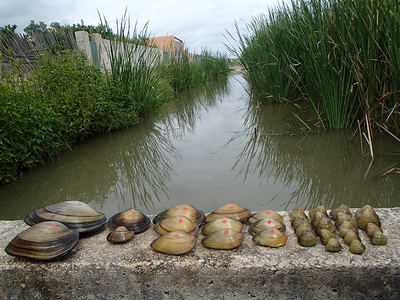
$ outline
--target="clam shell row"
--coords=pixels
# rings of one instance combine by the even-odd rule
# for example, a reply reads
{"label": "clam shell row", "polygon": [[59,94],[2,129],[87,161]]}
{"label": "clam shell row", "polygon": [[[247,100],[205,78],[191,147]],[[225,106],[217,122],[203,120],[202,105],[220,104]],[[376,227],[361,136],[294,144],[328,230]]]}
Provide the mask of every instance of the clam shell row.
{"label": "clam shell row", "polygon": [[313,225],[316,232],[320,238],[321,243],[325,246],[327,250],[333,252],[337,252],[341,250],[341,246],[339,242],[336,238],[336,229],[329,218],[324,206],[319,206],[314,209],[309,211],[309,215]]}
{"label": "clam shell row", "polygon": [[156,224],[163,220],[163,219],[176,216],[182,216],[187,218],[194,223],[200,226],[203,222],[205,217],[204,212],[191,205],[185,204],[180,204],[162,212],[155,216],[152,223]]}
{"label": "clam shell row", "polygon": [[373,207],[370,205],[366,205],[356,212],[356,217],[358,226],[367,233],[370,240],[373,245],[387,245],[387,239],[383,232],[381,228],[381,222]]}
{"label": "clam shell row", "polygon": [[307,247],[311,247],[316,245],[317,241],[315,233],[309,220],[302,209],[298,208],[294,210],[290,213],[290,214],[292,226],[297,237],[298,237],[298,241],[301,246]]}

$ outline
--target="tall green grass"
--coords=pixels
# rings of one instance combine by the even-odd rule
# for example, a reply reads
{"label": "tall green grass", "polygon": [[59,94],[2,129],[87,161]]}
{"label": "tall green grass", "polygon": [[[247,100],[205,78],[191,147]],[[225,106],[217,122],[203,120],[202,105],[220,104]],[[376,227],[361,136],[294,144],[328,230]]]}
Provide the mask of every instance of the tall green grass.
{"label": "tall green grass", "polygon": [[398,135],[400,131],[400,46],[400,2],[395,0],[293,0],[288,4],[284,4],[277,8],[271,10],[266,14],[253,19],[244,30],[237,28],[237,37],[232,37],[237,41],[239,46],[229,48],[237,55],[245,69],[251,92],[259,101],[272,102],[305,100],[314,111],[317,125],[326,128],[341,128],[354,126],[359,120],[363,122],[367,120],[377,127]]}

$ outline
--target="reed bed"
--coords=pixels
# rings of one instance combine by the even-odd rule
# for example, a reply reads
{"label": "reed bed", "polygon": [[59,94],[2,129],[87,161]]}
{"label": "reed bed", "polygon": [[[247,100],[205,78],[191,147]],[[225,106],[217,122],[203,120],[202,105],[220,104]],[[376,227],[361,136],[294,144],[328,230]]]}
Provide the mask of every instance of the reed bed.
{"label": "reed bed", "polygon": [[237,55],[246,72],[245,76],[249,83],[252,96],[259,101],[268,103],[285,101],[294,102],[305,101],[314,112],[316,125],[323,128],[339,128],[354,127],[359,123],[364,130],[366,139],[372,144],[372,128],[378,128],[400,141],[400,16],[400,2],[395,0],[293,0],[288,4],[283,4],[265,14],[255,18],[242,29],[237,25],[237,36],[230,35],[239,45],[228,49]]}

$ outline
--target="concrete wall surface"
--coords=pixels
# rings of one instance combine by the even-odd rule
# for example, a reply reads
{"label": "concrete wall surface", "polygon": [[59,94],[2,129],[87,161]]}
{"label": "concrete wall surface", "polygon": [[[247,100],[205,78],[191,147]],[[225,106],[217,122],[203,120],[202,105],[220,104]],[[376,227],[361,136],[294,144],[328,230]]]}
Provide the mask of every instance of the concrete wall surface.
{"label": "concrete wall surface", "polygon": [[[373,246],[364,232],[360,232],[361,238],[367,249],[362,255],[352,255],[341,239],[343,250],[337,253],[328,253],[321,244],[311,248],[305,248],[298,245],[289,220],[288,213],[282,212],[289,237],[286,245],[281,248],[267,248],[255,245],[246,231],[243,245],[231,251],[211,250],[203,248],[200,242],[201,234],[193,251],[183,256],[170,256],[151,251],[150,244],[158,235],[151,229],[134,237],[129,243],[121,245],[112,245],[106,241],[107,230],[80,240],[77,246],[70,254],[58,261],[44,263],[8,256],[4,251],[0,251],[0,299],[7,299],[400,299],[400,208],[376,209],[382,221],[382,228],[388,239],[387,246]],[[0,247],[4,248],[12,238],[27,227],[22,221],[0,221]]]}

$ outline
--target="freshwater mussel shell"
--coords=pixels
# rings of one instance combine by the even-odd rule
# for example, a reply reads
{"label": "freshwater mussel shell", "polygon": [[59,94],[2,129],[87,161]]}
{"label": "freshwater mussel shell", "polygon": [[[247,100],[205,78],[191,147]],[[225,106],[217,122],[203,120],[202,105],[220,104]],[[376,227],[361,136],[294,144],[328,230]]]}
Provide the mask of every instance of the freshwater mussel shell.
{"label": "freshwater mussel shell", "polygon": [[272,248],[280,247],[285,245],[287,241],[287,235],[279,230],[271,229],[270,230],[266,230],[258,232],[253,238],[253,241],[257,244],[263,246],[274,247]]}
{"label": "freshwater mussel shell", "polygon": [[202,229],[203,234],[208,235],[216,231],[229,228],[239,233],[242,231],[243,226],[241,222],[230,218],[220,218],[205,224]]}
{"label": "freshwater mussel shell", "polygon": [[57,221],[65,224],[68,228],[76,230],[81,233],[86,233],[98,230],[106,223],[106,219],[105,215],[95,210],[85,203],[80,201],[65,201],[40,208],[35,210],[24,218],[25,223],[31,226],[38,223],[46,221]]}
{"label": "freshwater mussel shell", "polygon": [[356,220],[351,216],[350,215],[339,212],[338,214],[337,212],[336,223],[340,226],[344,221],[348,221],[349,222],[356,228],[358,227],[357,224]]}
{"label": "freshwater mussel shell", "polygon": [[375,224],[373,223],[368,223],[366,227],[366,230],[365,230],[368,236],[369,237],[371,238],[374,234],[377,230],[378,231],[382,232],[381,228]]}
{"label": "freshwater mussel shell", "polygon": [[317,239],[315,235],[312,231],[308,230],[306,230],[298,237],[298,241],[301,246],[307,247],[311,247],[316,245],[317,241]]}
{"label": "freshwater mussel shell", "polygon": [[300,208],[298,208],[294,209],[290,214],[290,217],[292,221],[292,223],[295,219],[299,218],[304,219],[308,219],[304,212],[305,211]]}
{"label": "freshwater mussel shell", "polygon": [[40,260],[44,261],[57,259],[69,253],[77,244],[79,240],[79,233],[75,230],[69,228],[60,222],[54,221],[46,221],[35,224],[17,235],[5,248],[5,252],[10,255],[23,257],[35,260]]}
{"label": "freshwater mussel shell", "polygon": [[172,216],[174,217],[169,217],[162,220],[156,224],[153,227],[155,231],[162,235],[164,235],[170,232],[177,231],[181,231],[195,235],[197,235],[199,229],[198,225],[194,223],[190,220],[187,218],[183,216]]}
{"label": "freshwater mussel shell", "polygon": [[341,245],[338,240],[334,237],[329,239],[326,245],[326,249],[329,251],[333,252],[337,252],[341,250]]}
{"label": "freshwater mussel shell", "polygon": [[324,229],[331,231],[333,233],[337,232],[335,227],[327,216],[322,216],[319,220],[315,225],[316,232],[320,235],[321,230]]}
{"label": "freshwater mussel shell", "polygon": [[349,247],[354,239],[359,239],[359,237],[357,233],[355,231],[349,230],[343,238],[344,241]]}
{"label": "freshwater mussel shell", "polygon": [[327,216],[326,208],[323,206],[319,206],[309,211],[309,216],[312,220],[314,219],[317,212],[318,212],[326,216]]}
{"label": "freshwater mussel shell", "polygon": [[140,233],[145,231],[149,228],[150,224],[150,218],[144,214],[139,210],[130,208],[124,211],[118,213],[112,216],[107,222],[107,226],[112,230],[120,226],[125,226],[129,231],[133,231],[135,234]]}
{"label": "freshwater mussel shell", "polygon": [[366,210],[360,214],[358,214],[357,221],[358,227],[364,230],[366,230],[367,225],[368,223],[372,223],[378,226],[379,227],[381,227],[381,223],[378,217],[374,211]]}
{"label": "freshwater mussel shell", "polygon": [[349,221],[345,221],[338,227],[339,235],[343,238],[345,237],[348,231],[354,231],[358,236],[358,231]]}
{"label": "freshwater mussel shell", "polygon": [[133,231],[129,231],[125,226],[119,226],[113,230],[108,234],[107,239],[110,243],[118,244],[125,243],[132,239],[134,235],[134,233]]}
{"label": "freshwater mussel shell", "polygon": [[263,219],[254,223],[249,226],[249,233],[253,235],[254,235],[261,231],[266,230],[275,229],[284,232],[286,231],[286,227],[283,223],[279,222],[274,219]]}
{"label": "freshwater mussel shell", "polygon": [[383,233],[382,231],[375,231],[370,240],[373,245],[386,245],[387,243],[387,238]]}
{"label": "freshwater mussel shell", "polygon": [[243,222],[247,220],[251,215],[251,212],[247,209],[239,205],[235,204],[227,204],[215,210],[206,217],[205,222],[207,223],[220,218],[228,217],[234,220],[235,220]]}
{"label": "freshwater mussel shell", "polygon": [[341,204],[341,205],[334,209],[330,211],[330,216],[336,220],[337,219],[337,215],[338,213],[342,213],[346,214],[350,216],[352,216],[352,215],[347,205]]}
{"label": "freshwater mussel shell", "polygon": [[349,251],[354,254],[361,254],[365,251],[365,247],[361,242],[359,239],[354,239],[350,245],[349,247]]}
{"label": "freshwater mussel shell", "polygon": [[216,231],[203,238],[202,243],[204,247],[214,249],[228,250],[233,249],[241,245],[241,244],[243,240],[243,235],[231,229],[221,229],[223,230]]}
{"label": "freshwater mussel shell", "polygon": [[324,229],[323,228],[320,232],[319,237],[320,235],[320,240],[323,245],[327,245],[329,239],[336,237],[336,235],[332,232],[328,230]]}
{"label": "freshwater mussel shell", "polygon": [[181,255],[187,253],[193,249],[196,245],[197,239],[194,235],[190,234],[180,231],[174,231],[161,236],[155,240],[151,244],[151,248],[155,251],[166,254],[175,255]]}
{"label": "freshwater mussel shell", "polygon": [[277,220],[277,221],[282,223],[283,221],[283,217],[275,211],[267,210],[266,211],[255,213],[251,215],[248,219],[248,223],[252,224],[253,223],[263,219],[267,219],[271,218]]}
{"label": "freshwater mussel shell", "polygon": [[183,216],[200,226],[204,221],[205,216],[204,212],[191,205],[187,204],[181,204],[173,207],[160,213],[156,216],[154,217],[153,222],[155,224],[159,223],[161,221],[166,218],[177,216]]}

